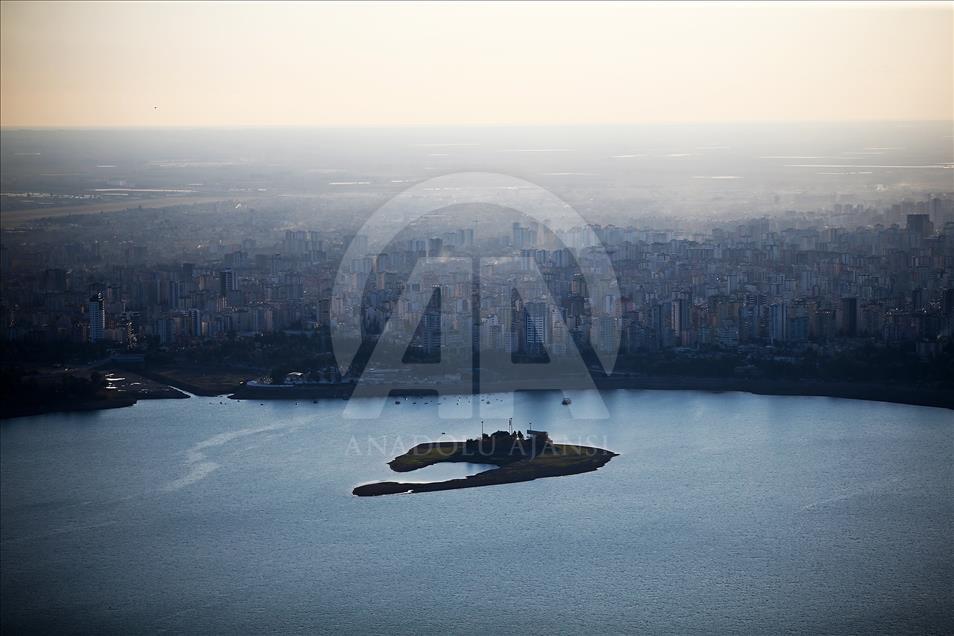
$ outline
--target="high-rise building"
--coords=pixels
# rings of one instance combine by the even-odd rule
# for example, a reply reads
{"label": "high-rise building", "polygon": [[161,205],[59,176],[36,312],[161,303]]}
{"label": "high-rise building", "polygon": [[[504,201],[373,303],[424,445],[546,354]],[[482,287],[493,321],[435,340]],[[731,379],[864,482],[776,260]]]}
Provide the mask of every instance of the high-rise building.
{"label": "high-rise building", "polygon": [[828,309],[817,310],[815,315],[814,328],[814,338],[820,341],[827,341],[835,337],[836,333],[835,322],[835,312]]}
{"label": "high-rise building", "polygon": [[167,297],[168,305],[173,308],[177,308],[179,304],[182,293],[181,289],[181,285],[179,281],[175,279],[171,279],[167,281]]}
{"label": "high-rise building", "polygon": [[532,225],[530,228],[521,226],[517,221],[512,224],[512,238],[511,236],[512,247],[519,249],[532,247],[536,245],[537,239],[537,229]]}
{"label": "high-rise building", "polygon": [[295,255],[305,253],[308,247],[307,238],[307,232],[300,230],[286,230],[284,239],[282,245],[283,254],[290,254]]}
{"label": "high-rise building", "polygon": [[90,342],[98,342],[103,340],[106,320],[105,317],[105,303],[101,292],[91,296],[88,303],[88,312],[90,329],[89,330],[89,338]]}
{"label": "high-rise building", "polygon": [[805,315],[793,316],[788,317],[787,326],[786,339],[793,342],[803,342],[807,340],[809,335],[809,318]]}
{"label": "high-rise building", "polygon": [[523,248],[525,243],[524,238],[524,230],[518,222],[514,222],[512,225],[512,246],[515,248]]}
{"label": "high-rise building", "polygon": [[929,214],[908,214],[906,218],[906,227],[909,233],[922,237],[925,237],[933,234],[934,228]]}
{"label": "high-rise building", "polygon": [[193,337],[201,337],[202,333],[201,324],[201,314],[199,309],[192,308],[188,310],[189,324],[189,335]]}
{"label": "high-rise building", "polygon": [[912,291],[911,295],[912,299],[911,303],[913,311],[917,312],[922,311],[925,307],[925,291],[921,288],[917,288]]}
{"label": "high-rise building", "polygon": [[599,329],[598,348],[601,352],[605,352],[614,354],[618,353],[616,339],[617,327],[617,323],[616,319],[610,316],[601,316],[598,320]]}
{"label": "high-rise building", "polygon": [[651,309],[650,320],[655,341],[654,348],[662,348],[670,345],[672,340],[671,321],[671,303],[665,302],[660,302],[652,305]]}
{"label": "high-rise building", "polygon": [[787,317],[787,306],[783,303],[776,303],[769,306],[769,340],[774,343],[786,341],[787,337],[788,322]]}
{"label": "high-rise building", "polygon": [[232,269],[219,271],[220,296],[227,296],[229,292],[238,290],[237,279],[233,270]]}
{"label": "high-rise building", "polygon": [[561,312],[558,308],[551,308],[550,324],[550,352],[556,355],[565,355],[567,352],[567,341],[569,337],[567,326],[564,318]]}
{"label": "high-rise building", "polygon": [[441,348],[441,323],[442,295],[440,286],[434,286],[432,297],[424,313],[422,320],[422,348],[426,354],[432,354],[439,353]]}
{"label": "high-rise building", "polygon": [[672,302],[672,324],[676,337],[680,344],[684,346],[688,345],[690,339],[692,298],[691,293],[683,292],[675,293]]}
{"label": "high-rise building", "polygon": [[841,306],[839,314],[839,330],[842,335],[852,337],[857,334],[858,316],[858,303],[857,298],[851,297],[841,298]]}
{"label": "high-rise building", "polygon": [[546,303],[540,302],[529,302],[524,305],[525,335],[526,352],[531,353],[538,353],[543,351],[543,346],[549,343],[549,331],[550,325],[548,308]]}

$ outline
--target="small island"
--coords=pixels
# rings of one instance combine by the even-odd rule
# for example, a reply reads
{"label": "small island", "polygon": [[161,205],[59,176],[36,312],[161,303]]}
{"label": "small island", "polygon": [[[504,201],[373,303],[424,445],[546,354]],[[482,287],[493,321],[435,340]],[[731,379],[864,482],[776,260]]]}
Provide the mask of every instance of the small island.
{"label": "small island", "polygon": [[596,471],[618,454],[604,449],[575,445],[554,443],[545,431],[528,430],[525,436],[521,431],[512,432],[502,431],[461,442],[426,442],[412,448],[388,464],[395,472],[408,472],[443,462],[461,462],[491,464],[500,467],[463,478],[427,483],[380,482],[361,485],[353,489],[353,494],[359,496],[376,496],[390,494],[427,492],[530,481],[540,478],[561,476]]}

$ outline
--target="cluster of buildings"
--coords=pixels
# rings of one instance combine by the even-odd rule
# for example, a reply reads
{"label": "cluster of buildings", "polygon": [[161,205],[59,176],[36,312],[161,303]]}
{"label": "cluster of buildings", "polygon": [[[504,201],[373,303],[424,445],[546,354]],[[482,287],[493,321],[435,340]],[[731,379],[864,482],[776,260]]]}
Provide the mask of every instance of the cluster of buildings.
{"label": "cluster of buildings", "polygon": [[865,338],[887,343],[908,342],[932,342],[950,335],[954,294],[951,267],[954,262],[954,224],[949,223],[938,233],[927,214],[909,214],[904,227],[816,228],[772,230],[766,220],[756,220],[731,229],[717,229],[703,240],[672,239],[648,244],[624,241],[614,259],[623,292],[624,345],[627,349],[710,346],[731,347],[757,342],[781,345],[834,342],[839,339]]}
{"label": "cluster of buildings", "polygon": [[[760,219],[690,237],[676,232],[612,226],[581,228],[545,239],[543,228],[514,225],[508,246],[516,259],[481,259],[478,285],[459,273],[434,273],[405,287],[405,271],[392,279],[391,269],[373,264],[371,290],[364,296],[351,288],[351,305],[334,314],[351,318],[351,324],[335,325],[356,331],[359,315],[364,333],[376,333],[387,320],[391,331],[415,332],[411,343],[426,352],[470,347],[472,334],[479,336],[481,352],[571,354],[573,347],[624,353],[670,349],[732,348],[753,345],[787,349],[848,347],[870,341],[887,344],[912,343],[923,356],[939,352],[954,323],[954,232],[950,200],[932,199],[904,216],[905,224],[849,228],[827,227],[784,228],[784,220]],[[591,242],[585,234],[592,231],[610,256],[613,272],[596,272],[596,276],[615,276],[619,287],[610,294],[591,290],[577,263],[586,262],[591,248],[574,248]],[[939,228],[931,218],[944,222]]]}
{"label": "cluster of buildings", "polygon": [[[576,348],[623,352],[742,347],[747,345],[790,349],[852,346],[856,342],[907,343],[928,357],[938,351],[954,326],[954,200],[946,196],[896,206],[902,222],[849,228],[763,218],[691,232],[610,225],[576,228],[555,234],[537,222],[520,222],[486,237],[467,226],[396,239],[383,254],[367,254],[367,238],[338,229],[278,229],[205,248],[191,255],[181,247],[173,256],[144,241],[119,244],[90,240],[44,248],[32,242],[27,249],[9,236],[4,240],[0,336],[10,340],[105,342],[123,350],[187,347],[198,343],[280,331],[308,333],[328,340],[332,330],[355,336],[387,333],[425,354],[458,349],[518,354],[575,355]],[[475,266],[415,268],[428,257],[467,257]],[[613,267],[601,269],[594,253],[605,250]],[[349,245],[356,246],[359,257],[340,263]],[[345,286],[334,289],[339,267],[347,274]]]}

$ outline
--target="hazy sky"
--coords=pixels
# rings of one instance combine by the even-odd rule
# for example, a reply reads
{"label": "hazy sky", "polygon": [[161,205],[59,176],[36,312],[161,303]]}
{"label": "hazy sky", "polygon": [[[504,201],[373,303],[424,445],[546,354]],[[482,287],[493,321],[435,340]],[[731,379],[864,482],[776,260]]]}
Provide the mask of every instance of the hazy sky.
{"label": "hazy sky", "polygon": [[0,107],[2,126],[533,124],[633,123],[671,121],[946,119],[954,118],[954,4],[688,5],[618,4],[364,4],[38,3],[3,2]]}

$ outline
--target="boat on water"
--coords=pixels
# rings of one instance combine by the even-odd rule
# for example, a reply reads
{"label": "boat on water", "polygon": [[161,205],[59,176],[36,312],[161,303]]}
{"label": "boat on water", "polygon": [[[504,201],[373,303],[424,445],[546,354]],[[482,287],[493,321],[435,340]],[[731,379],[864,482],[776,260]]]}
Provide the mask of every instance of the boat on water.
{"label": "boat on water", "polygon": [[570,398],[565,397],[564,399],[563,397],[562,404],[564,405],[568,405],[572,402]]}

